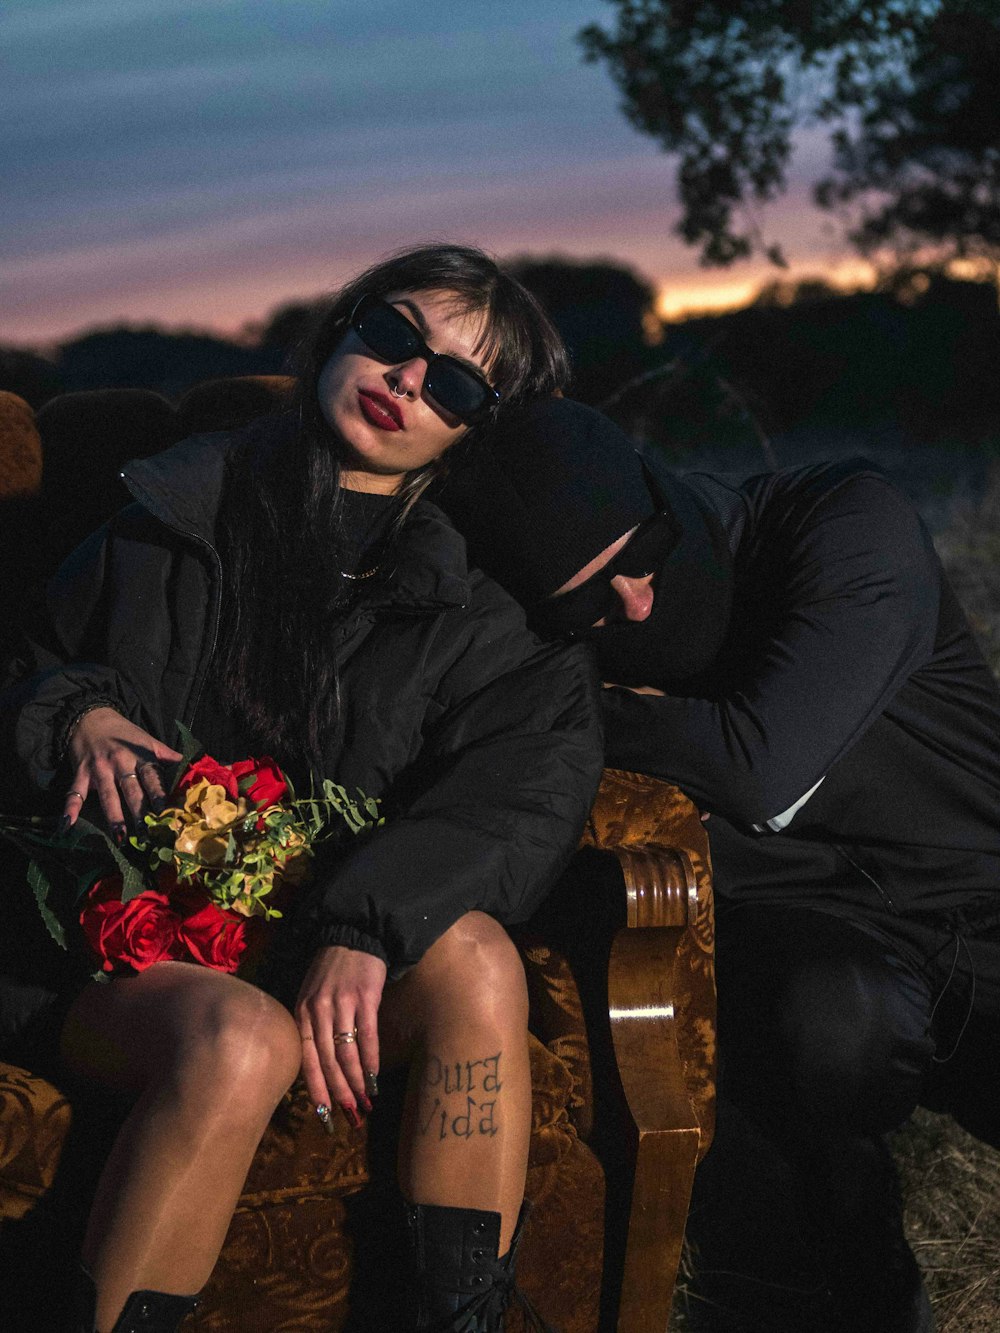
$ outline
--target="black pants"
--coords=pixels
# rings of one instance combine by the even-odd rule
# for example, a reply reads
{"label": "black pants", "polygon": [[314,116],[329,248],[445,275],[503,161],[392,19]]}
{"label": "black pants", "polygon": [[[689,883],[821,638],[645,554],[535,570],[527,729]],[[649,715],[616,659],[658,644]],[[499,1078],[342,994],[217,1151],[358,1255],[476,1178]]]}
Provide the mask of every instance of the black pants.
{"label": "black pants", "polygon": [[[829,1283],[830,1264],[853,1265],[858,1272],[888,1234],[901,1235],[895,1172],[881,1138],[921,1103],[951,1112],[968,1131],[1000,1148],[1000,925],[924,916],[891,917],[783,904],[722,904],[717,929],[720,1067],[718,1128],[715,1142],[697,1176],[689,1230],[700,1280],[711,1299],[714,1274],[728,1301],[750,1308],[758,1300],[773,1311],[783,1298],[790,1308]],[[757,1327],[751,1318],[732,1327]]]}

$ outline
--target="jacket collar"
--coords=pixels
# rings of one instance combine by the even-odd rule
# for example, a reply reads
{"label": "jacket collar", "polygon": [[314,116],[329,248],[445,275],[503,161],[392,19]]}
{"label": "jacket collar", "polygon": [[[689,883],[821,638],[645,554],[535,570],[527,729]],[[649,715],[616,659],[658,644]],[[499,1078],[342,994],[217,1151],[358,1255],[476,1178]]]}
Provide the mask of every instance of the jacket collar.
{"label": "jacket collar", "polygon": [[[247,440],[247,432],[260,428],[253,424],[244,431],[194,435],[156,455],[128,462],[120,475],[137,502],[173,530],[215,550],[215,528],[225,479],[227,458],[232,449]],[[471,595],[464,541],[437,506],[421,500],[414,506],[393,549],[393,560],[364,593],[358,607],[420,612],[462,607],[469,602]]]}

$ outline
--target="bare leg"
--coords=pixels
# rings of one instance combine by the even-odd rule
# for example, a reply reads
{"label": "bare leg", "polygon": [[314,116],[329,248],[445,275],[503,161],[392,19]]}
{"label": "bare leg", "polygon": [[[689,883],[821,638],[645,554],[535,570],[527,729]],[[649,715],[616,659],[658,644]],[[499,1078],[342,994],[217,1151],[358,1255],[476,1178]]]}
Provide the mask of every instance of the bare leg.
{"label": "bare leg", "polygon": [[136,1095],[136,1101],[114,1145],[98,1185],[83,1247],[83,1260],[98,1286],[97,1328],[110,1329],[132,1290],[149,1289],[175,1294],[195,1294],[212,1272],[255,1150],[274,1109],[297,1073],[301,1046],[292,1016],[267,994],[238,979],[194,965],[167,962],[138,976],[88,988],[73,1005],[63,1033],[63,1054],[72,1071],[100,1085]]}
{"label": "bare leg", "polygon": [[403,1194],[413,1203],[495,1211],[501,1214],[500,1254],[508,1249],[523,1197],[530,1135],[531,1091],[527,1036],[527,989],[520,956],[504,929],[489,916],[473,911],[459,920],[400,981],[386,988],[380,1013],[380,1035],[385,1061],[408,1054],[413,1060],[400,1148],[399,1173]]}

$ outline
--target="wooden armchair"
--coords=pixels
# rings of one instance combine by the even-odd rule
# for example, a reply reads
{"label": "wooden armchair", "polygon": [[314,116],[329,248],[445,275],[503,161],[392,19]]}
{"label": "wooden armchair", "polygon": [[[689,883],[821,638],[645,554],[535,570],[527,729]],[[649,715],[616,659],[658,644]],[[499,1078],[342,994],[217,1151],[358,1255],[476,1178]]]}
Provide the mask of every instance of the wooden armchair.
{"label": "wooden armchair", "polygon": [[[519,934],[531,999],[533,1114],[527,1193],[533,1205],[521,1252],[518,1281],[559,1333],[665,1333],[694,1170],[710,1142],[713,1130],[715,1031],[712,904],[707,841],[696,811],[676,789],[646,777],[608,770],[578,853],[538,918]],[[323,1133],[301,1084],[280,1105],[254,1160],[220,1259],[190,1328],[210,1333],[285,1333],[343,1329],[349,1316],[350,1292],[364,1277],[363,1202],[378,1185],[379,1115],[366,1130],[352,1131],[338,1117],[333,1139]],[[0,1065],[0,1328],[57,1328],[65,1300],[57,1279],[78,1244],[87,1200],[119,1113],[112,1108],[74,1098],[32,1070]],[[5,893],[25,892],[0,863],[0,885]],[[237,383],[224,389],[224,408],[240,396]]]}
{"label": "wooden armchair", "polygon": [[[665,1333],[694,1169],[711,1139],[714,1103],[714,1016],[712,907],[704,832],[694,809],[677,790],[648,778],[608,771],[584,838],[584,849],[521,942],[532,1001],[533,1128],[527,1193],[534,1205],[521,1254],[520,1281],[542,1312],[563,1333],[593,1333],[599,1326],[625,1333]],[[218,1265],[190,1327],[208,1332],[341,1329],[347,1316],[353,1263],[352,1207],[371,1178],[365,1134],[338,1123],[335,1139],[323,1135],[300,1084],[278,1110],[253,1164]],[[89,1186],[111,1128],[95,1106],[73,1106],[63,1091],[28,1071],[0,1063],[0,1267],[7,1274],[0,1297],[0,1327],[43,1327],[58,1320],[57,1270],[76,1246]]]}

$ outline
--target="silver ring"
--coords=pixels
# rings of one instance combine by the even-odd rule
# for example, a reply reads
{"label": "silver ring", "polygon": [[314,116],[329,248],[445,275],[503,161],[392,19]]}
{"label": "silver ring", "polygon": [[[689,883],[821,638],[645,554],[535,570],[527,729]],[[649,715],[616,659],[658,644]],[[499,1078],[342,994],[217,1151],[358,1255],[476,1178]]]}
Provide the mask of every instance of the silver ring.
{"label": "silver ring", "polygon": [[335,1033],[333,1037],[333,1041],[334,1045],[347,1044],[355,1043],[357,1039],[357,1030],[356,1028],[351,1031]]}
{"label": "silver ring", "polygon": [[408,391],[405,389],[398,391],[397,387],[397,383],[391,383],[390,386],[390,391],[393,396],[399,398],[406,398]]}

